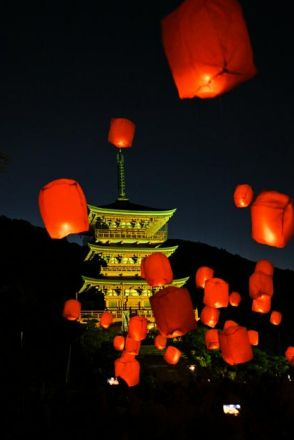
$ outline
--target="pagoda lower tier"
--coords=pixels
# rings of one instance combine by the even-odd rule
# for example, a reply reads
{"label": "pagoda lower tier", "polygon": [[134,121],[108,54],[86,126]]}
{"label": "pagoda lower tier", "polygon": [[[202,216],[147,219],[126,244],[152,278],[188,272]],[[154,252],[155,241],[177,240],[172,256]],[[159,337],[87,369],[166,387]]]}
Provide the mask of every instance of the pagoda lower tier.
{"label": "pagoda lower tier", "polygon": [[[115,309],[115,308],[123,310],[128,309],[151,309],[149,298],[162,287],[152,287],[142,278],[135,279],[117,278],[94,278],[83,276],[84,283],[78,294],[81,294],[88,291],[89,289],[94,288],[103,293],[105,302],[105,308],[110,309]],[[174,279],[170,285],[181,287],[188,281],[189,277],[178,279]]]}

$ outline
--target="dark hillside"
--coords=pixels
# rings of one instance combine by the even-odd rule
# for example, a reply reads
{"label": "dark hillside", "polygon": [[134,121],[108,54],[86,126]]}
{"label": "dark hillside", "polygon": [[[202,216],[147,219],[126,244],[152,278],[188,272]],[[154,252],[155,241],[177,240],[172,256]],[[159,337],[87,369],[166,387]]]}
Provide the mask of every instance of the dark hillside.
{"label": "dark hillside", "polygon": [[220,327],[226,319],[232,319],[249,328],[261,331],[261,345],[270,350],[277,351],[281,354],[286,346],[294,344],[294,325],[293,321],[294,311],[294,298],[293,294],[294,284],[294,272],[277,268],[274,269],[274,294],[272,300],[272,310],[280,310],[283,314],[283,320],[280,326],[276,327],[269,323],[269,314],[262,315],[251,311],[251,299],[248,293],[248,283],[249,277],[254,270],[255,262],[246,259],[238,255],[234,255],[224,250],[213,247],[202,243],[179,240],[169,240],[164,244],[169,245],[178,245],[178,249],[170,258],[175,277],[179,277],[190,276],[187,286],[191,294],[193,302],[200,312],[203,306],[203,290],[195,288],[195,274],[197,269],[201,266],[208,266],[214,269],[214,276],[221,278],[228,282],[230,287],[230,291],[237,291],[242,295],[242,300],[238,308],[229,307],[226,309],[222,309],[220,323]]}
{"label": "dark hillside", "polygon": [[[82,247],[65,239],[59,240],[52,240],[44,229],[33,226],[26,221],[9,219],[3,216],[0,219],[1,260],[0,273],[1,321],[4,325],[13,323],[13,328],[18,332],[25,329],[36,330],[43,335],[50,333],[48,329],[52,326],[58,332],[59,326],[63,325],[61,315],[64,299],[74,298],[82,283],[81,275],[86,274],[91,269],[84,262],[88,247]],[[283,313],[283,322],[278,328],[269,324],[269,314],[263,315],[251,312],[251,301],[248,294],[248,280],[256,263],[223,250],[202,243],[178,240],[168,240],[164,245],[178,245],[178,249],[170,258],[175,277],[191,276],[186,286],[190,292],[194,304],[201,312],[203,293],[202,289],[196,289],[194,279],[197,268],[205,265],[214,269],[216,277],[222,278],[229,283],[230,291],[238,291],[243,298],[238,308],[229,307],[221,310],[220,328],[226,319],[232,319],[248,328],[260,330],[260,346],[281,354],[288,345],[294,345],[294,327],[293,320],[294,300],[293,296],[294,282],[294,271],[274,269],[274,294],[271,308],[279,310]],[[95,303],[95,298],[90,297],[87,301]]]}

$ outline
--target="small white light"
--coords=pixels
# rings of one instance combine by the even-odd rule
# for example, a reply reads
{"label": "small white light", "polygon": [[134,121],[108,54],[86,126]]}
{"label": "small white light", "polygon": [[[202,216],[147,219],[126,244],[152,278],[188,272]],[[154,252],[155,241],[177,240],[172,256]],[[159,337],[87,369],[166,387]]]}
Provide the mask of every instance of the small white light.
{"label": "small white light", "polygon": [[119,382],[117,378],[112,377],[108,379],[107,378],[107,382],[111,385],[119,385]]}
{"label": "small white light", "polygon": [[224,404],[223,406],[223,410],[224,414],[227,414],[237,416],[240,414],[241,405],[239,404]]}

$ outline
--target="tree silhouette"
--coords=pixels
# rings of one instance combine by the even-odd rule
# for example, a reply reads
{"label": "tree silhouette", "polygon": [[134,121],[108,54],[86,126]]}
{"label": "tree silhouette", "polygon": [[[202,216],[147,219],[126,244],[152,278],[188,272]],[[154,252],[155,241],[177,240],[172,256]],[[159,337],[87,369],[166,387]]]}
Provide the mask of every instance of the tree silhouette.
{"label": "tree silhouette", "polygon": [[8,161],[8,157],[5,153],[1,152],[0,153],[0,172],[4,171],[6,168]]}

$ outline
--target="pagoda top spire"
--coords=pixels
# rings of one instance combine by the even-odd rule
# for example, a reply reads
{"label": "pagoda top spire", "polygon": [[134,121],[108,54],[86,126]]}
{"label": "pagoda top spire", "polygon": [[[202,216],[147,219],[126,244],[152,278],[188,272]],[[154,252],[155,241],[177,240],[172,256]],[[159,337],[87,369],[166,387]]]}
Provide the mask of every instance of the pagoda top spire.
{"label": "pagoda top spire", "polygon": [[116,156],[117,162],[117,175],[118,191],[118,195],[117,200],[120,201],[127,201],[129,200],[126,193],[126,188],[125,171],[125,167],[124,156],[121,149],[119,149]]}

